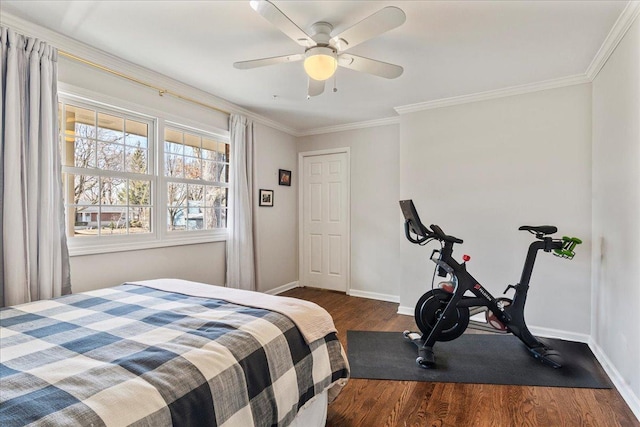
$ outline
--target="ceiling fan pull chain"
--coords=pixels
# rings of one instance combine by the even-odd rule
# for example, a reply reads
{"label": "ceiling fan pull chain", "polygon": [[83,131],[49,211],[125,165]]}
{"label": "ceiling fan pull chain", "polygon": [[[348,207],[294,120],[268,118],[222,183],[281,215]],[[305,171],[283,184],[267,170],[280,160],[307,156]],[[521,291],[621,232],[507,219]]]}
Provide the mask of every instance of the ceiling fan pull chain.
{"label": "ceiling fan pull chain", "polygon": [[333,92],[336,93],[338,91],[336,81],[337,79],[336,74],[338,73],[334,73],[334,83]]}

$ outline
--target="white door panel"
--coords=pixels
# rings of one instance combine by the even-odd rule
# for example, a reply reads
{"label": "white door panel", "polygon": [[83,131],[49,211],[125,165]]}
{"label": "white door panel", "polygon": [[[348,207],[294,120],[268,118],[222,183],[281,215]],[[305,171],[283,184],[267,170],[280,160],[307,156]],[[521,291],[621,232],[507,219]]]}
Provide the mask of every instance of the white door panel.
{"label": "white door panel", "polygon": [[349,277],[349,172],[349,159],[347,151],[333,154],[303,155],[301,165],[301,239],[301,262],[300,285],[314,287],[347,292]]}

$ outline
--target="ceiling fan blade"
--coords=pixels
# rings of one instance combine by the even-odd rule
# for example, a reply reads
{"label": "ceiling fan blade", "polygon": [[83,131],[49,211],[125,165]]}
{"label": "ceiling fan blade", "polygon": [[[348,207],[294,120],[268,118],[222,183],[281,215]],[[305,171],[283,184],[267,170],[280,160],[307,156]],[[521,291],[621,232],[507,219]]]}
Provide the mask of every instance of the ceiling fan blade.
{"label": "ceiling fan blade", "polygon": [[403,72],[403,67],[396,65],[355,55],[347,54],[340,54],[338,60],[338,65],[347,68],[390,79],[399,77]]}
{"label": "ceiling fan blade", "polygon": [[238,69],[248,69],[282,63],[287,63],[300,61],[304,59],[305,55],[303,54],[292,54],[294,55],[289,55],[274,57],[252,60],[236,62],[232,65]]}
{"label": "ceiling fan blade", "polygon": [[259,14],[275,26],[286,35],[297,43],[305,47],[311,47],[315,45],[315,43],[309,35],[308,35],[294,23],[281,11],[272,3],[267,0],[252,0],[250,3],[251,7]]}
{"label": "ceiling fan blade", "polygon": [[324,91],[325,85],[325,81],[321,81],[315,80],[311,78],[308,78],[308,98],[314,96],[321,95]]}
{"label": "ceiling fan blade", "polygon": [[406,19],[405,13],[397,7],[390,6],[384,8],[354,25],[331,39],[332,45],[336,47],[340,52],[353,47],[376,36],[402,25]]}

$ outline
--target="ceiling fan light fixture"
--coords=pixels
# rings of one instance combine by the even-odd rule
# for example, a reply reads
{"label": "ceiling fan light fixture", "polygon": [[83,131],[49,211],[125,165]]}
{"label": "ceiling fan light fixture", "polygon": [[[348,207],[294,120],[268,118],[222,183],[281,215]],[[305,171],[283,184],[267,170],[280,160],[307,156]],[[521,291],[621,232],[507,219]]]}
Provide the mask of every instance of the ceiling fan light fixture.
{"label": "ceiling fan light fixture", "polygon": [[308,76],[314,80],[323,81],[328,79],[334,74],[338,64],[337,61],[336,53],[333,49],[326,47],[314,47],[307,50],[307,55],[304,61],[304,68]]}

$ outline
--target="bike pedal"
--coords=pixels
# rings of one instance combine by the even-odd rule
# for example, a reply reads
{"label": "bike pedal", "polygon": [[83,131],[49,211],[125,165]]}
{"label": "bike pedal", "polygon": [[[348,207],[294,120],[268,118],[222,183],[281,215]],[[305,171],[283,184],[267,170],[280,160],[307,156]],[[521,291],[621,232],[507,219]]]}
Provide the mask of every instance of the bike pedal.
{"label": "bike pedal", "polygon": [[561,368],[564,362],[559,352],[554,350],[543,347],[539,348],[530,348],[529,350],[533,357],[538,360],[542,363],[551,367],[555,369]]}
{"label": "bike pedal", "polygon": [[409,340],[413,341],[417,340],[421,340],[422,336],[420,334],[413,332],[408,333],[410,334],[405,335]]}

